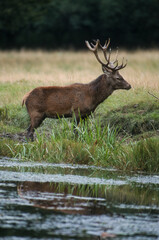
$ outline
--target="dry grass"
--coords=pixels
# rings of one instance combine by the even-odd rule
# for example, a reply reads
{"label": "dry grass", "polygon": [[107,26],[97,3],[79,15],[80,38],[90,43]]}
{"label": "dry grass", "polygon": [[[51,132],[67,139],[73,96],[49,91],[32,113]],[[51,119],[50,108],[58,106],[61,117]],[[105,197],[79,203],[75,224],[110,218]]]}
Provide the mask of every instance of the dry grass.
{"label": "dry grass", "polygon": [[29,82],[39,84],[39,81],[43,85],[53,85],[51,84],[59,85],[63,85],[68,84],[74,82],[86,82],[92,80],[97,75],[101,73],[95,73],[99,70],[94,59],[89,53],[79,52],[50,52],[35,51],[37,52],[27,51],[16,52],[1,52],[0,63],[0,83],[8,82],[12,83],[26,79],[28,83]]}
{"label": "dry grass", "polygon": [[[0,52],[0,83],[8,82],[13,83],[24,79],[31,83],[34,82],[38,84],[39,80],[43,84],[56,84],[63,85],[74,82],[88,82],[93,79],[97,76],[102,73],[99,63],[96,61],[94,56],[89,52],[53,52],[31,51],[21,51],[19,52],[13,51],[9,52]],[[129,52],[121,51],[119,57],[120,60],[123,56],[128,59],[128,65],[122,72],[125,78],[135,87],[151,87],[155,89],[159,87],[159,66],[159,50],[141,51]]]}
{"label": "dry grass", "polygon": [[121,53],[126,56],[129,62],[128,61],[128,66],[125,68],[124,73],[125,78],[131,83],[134,88],[153,89],[157,91],[159,90],[159,50],[153,50],[149,51],[141,51],[129,52]]}
{"label": "dry grass", "polygon": [[[87,51],[79,52],[56,51],[52,52],[36,51],[8,51],[0,52],[0,89],[4,84],[10,87],[9,92],[15,83],[22,89],[18,93],[18,97],[15,90],[13,94],[7,94],[7,92],[0,91],[0,100],[1,104],[10,103],[12,100],[12,96],[15,96],[15,102],[19,101],[27,90],[27,91],[36,86],[47,85],[65,85],[76,82],[86,83],[94,79],[102,73],[101,67],[91,52]],[[153,50],[149,51],[137,51],[133,52],[121,51],[119,53],[119,60],[122,60],[122,56],[129,60],[126,68],[121,71],[121,72],[124,77],[134,88],[151,89],[152,92],[156,94],[159,89],[159,50]]]}

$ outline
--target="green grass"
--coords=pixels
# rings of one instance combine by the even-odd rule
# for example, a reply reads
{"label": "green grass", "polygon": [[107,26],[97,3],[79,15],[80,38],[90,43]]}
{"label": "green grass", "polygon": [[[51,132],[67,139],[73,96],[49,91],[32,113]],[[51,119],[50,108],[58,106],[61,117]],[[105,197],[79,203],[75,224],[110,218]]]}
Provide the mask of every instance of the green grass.
{"label": "green grass", "polygon": [[159,138],[157,137],[154,137],[150,138],[141,140],[138,142],[129,146],[128,154],[125,159],[128,165],[131,165],[127,167],[133,170],[141,170],[147,172],[158,172],[159,170]]}
{"label": "green grass", "polygon": [[14,102],[14,104],[18,104],[22,102],[22,98],[25,92],[27,92],[36,85],[28,83],[25,79],[21,79],[15,83],[11,83],[5,82],[7,83],[1,83],[0,90],[0,97],[1,102],[0,103],[0,107],[5,107],[3,106],[9,105]]}
{"label": "green grass", "polygon": [[136,104],[131,104],[115,109],[107,114],[107,115],[103,116],[103,124],[108,123],[112,126],[119,126],[120,128],[120,132],[124,134],[132,135],[132,136],[148,132],[149,131],[157,131],[159,128],[159,113],[158,102],[156,101],[150,101],[152,102],[144,101],[146,102],[141,101]]}

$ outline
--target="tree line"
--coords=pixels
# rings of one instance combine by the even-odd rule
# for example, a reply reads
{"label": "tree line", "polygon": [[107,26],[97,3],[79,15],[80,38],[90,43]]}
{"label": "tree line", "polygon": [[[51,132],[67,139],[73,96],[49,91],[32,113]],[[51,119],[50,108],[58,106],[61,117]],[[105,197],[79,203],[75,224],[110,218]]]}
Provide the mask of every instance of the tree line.
{"label": "tree line", "polygon": [[78,49],[85,48],[84,41],[100,38],[103,41],[109,37],[111,38],[111,42],[117,46],[129,48],[134,48],[138,47],[142,48],[159,47],[159,0],[76,0],[11,0],[0,0],[0,49],[23,48],[33,48],[54,49],[60,48],[67,49],[71,48]]}

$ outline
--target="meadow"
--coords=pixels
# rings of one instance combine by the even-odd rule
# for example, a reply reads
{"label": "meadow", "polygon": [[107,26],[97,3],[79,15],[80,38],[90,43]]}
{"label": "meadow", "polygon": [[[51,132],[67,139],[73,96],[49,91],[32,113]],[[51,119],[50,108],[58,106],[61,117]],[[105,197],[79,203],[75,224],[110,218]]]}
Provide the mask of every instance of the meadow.
{"label": "meadow", "polygon": [[74,122],[72,119],[46,119],[41,126],[36,132],[36,138],[34,142],[27,142],[25,136],[26,130],[29,124],[29,119],[25,108],[21,106],[23,95],[35,87],[40,86],[58,85],[63,86],[76,82],[87,83],[93,80],[102,73],[101,66],[96,60],[93,54],[87,51],[54,51],[50,52],[42,51],[22,51],[8,51],[0,52],[0,156],[16,157],[22,160],[41,161],[45,161],[59,163],[75,163],[117,168],[123,170],[143,171],[152,173],[159,171],[159,100],[148,93],[150,93],[159,98],[159,50],[149,50],[145,51],[139,50],[132,52],[121,50],[119,56],[119,62],[124,56],[128,61],[128,65],[120,72],[125,79],[132,85],[132,89],[128,91],[120,90],[116,91],[97,108],[93,115],[89,118],[85,124],[81,121],[78,127],[76,125],[77,136],[73,132]]}

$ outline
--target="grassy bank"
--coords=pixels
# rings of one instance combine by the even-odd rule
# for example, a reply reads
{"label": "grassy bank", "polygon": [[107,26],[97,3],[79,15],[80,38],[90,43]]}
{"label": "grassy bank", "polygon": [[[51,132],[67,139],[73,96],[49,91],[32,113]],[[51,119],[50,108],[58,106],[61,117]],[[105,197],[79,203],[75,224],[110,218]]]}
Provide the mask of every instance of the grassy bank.
{"label": "grassy bank", "polygon": [[159,83],[158,75],[159,71],[156,63],[159,58],[159,52],[154,51],[148,52],[136,52],[132,53],[124,52],[121,53],[129,59],[129,64],[121,73],[125,78],[134,88],[129,91],[117,91],[98,107],[93,115],[87,121],[85,125],[82,121],[75,129],[78,134],[74,134],[73,127],[74,123],[72,119],[64,119],[54,120],[46,119],[40,128],[36,132],[36,139],[33,143],[26,141],[25,134],[29,123],[29,119],[25,108],[21,108],[21,100],[23,95],[34,87],[41,85],[64,85],[75,82],[88,82],[96,78],[101,72],[100,67],[91,54],[84,52],[56,52],[50,53],[37,51],[39,52],[1,52],[0,70],[0,155],[19,158],[24,160],[74,163],[113,167],[124,170],[155,172],[159,172],[159,101],[147,93],[149,91],[158,97]]}

